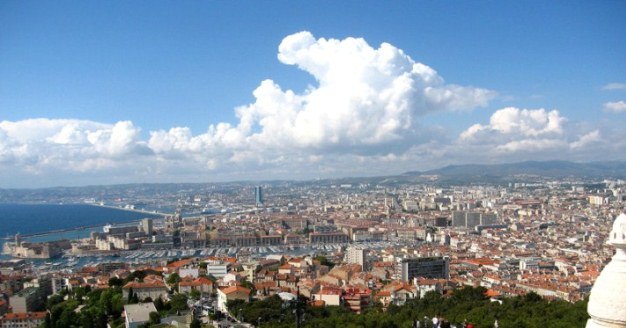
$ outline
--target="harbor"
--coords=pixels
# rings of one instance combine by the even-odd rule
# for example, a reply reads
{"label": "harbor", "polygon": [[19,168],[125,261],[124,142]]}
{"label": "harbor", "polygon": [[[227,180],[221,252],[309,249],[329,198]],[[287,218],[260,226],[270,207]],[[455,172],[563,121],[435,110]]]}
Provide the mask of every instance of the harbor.
{"label": "harbor", "polygon": [[[83,267],[89,267],[104,263],[124,262],[131,264],[147,264],[175,259],[196,258],[200,261],[221,258],[231,257],[236,258],[240,261],[259,260],[271,255],[312,256],[331,254],[345,250],[352,243],[334,243],[330,244],[311,244],[243,247],[208,247],[185,249],[144,250],[118,251],[107,253],[99,253],[79,255],[65,255],[59,258],[30,260],[35,270],[39,272],[62,270],[66,272],[74,272]],[[375,242],[359,243],[360,246],[370,249],[382,249],[392,246],[394,242],[384,241]]]}

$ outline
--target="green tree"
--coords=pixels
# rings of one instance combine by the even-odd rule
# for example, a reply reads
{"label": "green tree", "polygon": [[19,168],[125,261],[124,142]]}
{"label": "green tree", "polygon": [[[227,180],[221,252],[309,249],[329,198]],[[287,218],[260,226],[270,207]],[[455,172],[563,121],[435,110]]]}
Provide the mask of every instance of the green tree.
{"label": "green tree", "polygon": [[335,264],[327,259],[325,256],[320,255],[316,257],[315,260],[319,261],[321,265],[323,265],[328,266],[331,270],[335,265]]}
{"label": "green tree", "polygon": [[113,277],[108,280],[108,285],[111,287],[122,287],[124,284],[124,280],[117,277]]}
{"label": "green tree", "polygon": [[107,328],[108,320],[106,313],[100,309],[95,312],[95,327],[98,328]]}
{"label": "green tree", "polygon": [[65,307],[67,308],[64,308],[56,324],[56,327],[70,327],[79,325],[77,313],[74,310],[76,309],[69,307]]}
{"label": "green tree", "polygon": [[172,298],[170,302],[170,313],[174,313],[178,311],[183,311],[188,310],[187,302],[188,298],[185,294],[175,294]]}
{"label": "green tree", "polygon": [[151,325],[155,325],[160,323],[161,321],[161,317],[159,313],[157,312],[150,312],[149,315],[149,322]]}
{"label": "green tree", "polygon": [[124,283],[137,280],[138,281],[143,281],[143,280],[147,274],[147,272],[143,270],[137,270],[130,273],[129,276],[124,279]]}
{"label": "green tree", "polygon": [[116,290],[114,294],[111,297],[111,311],[109,314],[113,316],[113,318],[119,318],[121,315],[123,311],[123,306],[124,306],[122,293],[120,290]]}
{"label": "green tree", "polygon": [[64,297],[62,295],[58,294],[54,294],[49,297],[46,302],[46,309],[50,310],[52,307],[64,301]]}
{"label": "green tree", "polygon": [[251,293],[251,295],[255,295],[257,290],[256,289],[255,285],[247,280],[243,280],[242,282],[242,286],[248,289],[250,289]]}
{"label": "green tree", "polygon": [[139,298],[137,293],[134,293],[132,297],[131,302],[132,304],[136,304],[139,303]]}
{"label": "green tree", "polygon": [[196,289],[192,289],[190,293],[189,292],[189,297],[192,299],[196,300],[200,299],[201,293]]}
{"label": "green tree", "polygon": [[99,308],[103,310],[106,313],[112,313],[113,311],[112,296],[113,296],[111,291],[110,290],[106,290],[100,294],[98,301]]}
{"label": "green tree", "polygon": [[536,293],[534,292],[530,292],[524,296],[524,301],[527,302],[533,303],[540,302],[542,299],[542,297]]}
{"label": "green tree", "polygon": [[171,285],[173,285],[179,283],[180,279],[180,276],[176,273],[172,273],[167,277],[166,282]]}
{"label": "green tree", "polygon": [[45,318],[43,326],[45,328],[52,328],[52,324],[50,314],[51,313],[47,312]]}
{"label": "green tree", "polygon": [[165,306],[163,301],[159,296],[154,302],[155,307],[159,312],[165,309]]}
{"label": "green tree", "polygon": [[190,324],[190,328],[201,328],[201,321],[200,321],[196,318],[194,318]]}
{"label": "green tree", "polygon": [[128,293],[127,303],[131,304],[133,299],[134,293],[133,289],[134,288],[130,287]]}

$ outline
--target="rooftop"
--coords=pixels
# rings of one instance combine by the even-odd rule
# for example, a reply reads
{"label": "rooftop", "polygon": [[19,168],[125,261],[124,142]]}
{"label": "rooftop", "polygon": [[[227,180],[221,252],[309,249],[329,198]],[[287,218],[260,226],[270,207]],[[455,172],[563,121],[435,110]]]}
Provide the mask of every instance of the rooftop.
{"label": "rooftop", "polygon": [[148,303],[144,303],[132,304],[124,305],[124,311],[126,316],[126,320],[131,323],[134,322],[144,322],[149,321],[149,314],[152,312],[157,312],[156,308],[152,302]]}

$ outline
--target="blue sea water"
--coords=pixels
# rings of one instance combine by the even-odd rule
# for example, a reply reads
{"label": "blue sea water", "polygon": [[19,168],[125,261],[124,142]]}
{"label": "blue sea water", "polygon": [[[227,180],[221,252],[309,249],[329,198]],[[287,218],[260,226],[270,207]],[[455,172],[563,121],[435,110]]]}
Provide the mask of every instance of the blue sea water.
{"label": "blue sea water", "polygon": [[[0,204],[0,237],[4,237],[11,236],[17,233],[24,235],[62,229],[67,229],[81,227],[119,223],[134,221],[147,217],[158,218],[162,216],[128,211],[104,207],[81,204],[69,205],[27,204]],[[65,233],[60,237],[67,238],[71,238],[75,233]],[[89,229],[83,229],[83,235],[86,230],[88,235]]]}

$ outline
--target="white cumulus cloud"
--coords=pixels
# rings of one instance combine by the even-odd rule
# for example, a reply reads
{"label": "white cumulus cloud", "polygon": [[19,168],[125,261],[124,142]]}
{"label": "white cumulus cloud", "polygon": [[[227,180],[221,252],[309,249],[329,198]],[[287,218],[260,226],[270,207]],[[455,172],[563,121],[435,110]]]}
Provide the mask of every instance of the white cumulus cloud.
{"label": "white cumulus cloud", "polygon": [[622,113],[626,112],[626,102],[622,101],[618,101],[614,102],[608,102],[604,104],[604,109],[606,112],[615,113]]}
{"label": "white cumulus cloud", "polygon": [[[561,151],[560,155],[566,156],[566,152],[581,151],[604,142],[598,129],[585,132],[576,127],[568,127],[566,118],[562,116],[558,110],[547,111],[543,109],[523,109],[512,107],[508,107],[496,111],[491,116],[488,124],[474,124],[460,134],[454,149],[460,153],[468,149],[472,152],[476,152],[491,156],[530,154],[542,155],[552,154],[556,151]],[[518,160],[524,158],[514,158]]]}
{"label": "white cumulus cloud", "polygon": [[317,38],[305,31],[286,36],[279,45],[277,57],[280,62],[298,67],[315,78],[316,84],[299,93],[292,90],[284,90],[273,80],[264,80],[254,91],[255,102],[236,108],[235,113],[238,120],[234,125],[223,123],[211,125],[206,133],[194,136],[184,127],[152,132],[148,145],[158,156],[169,157],[205,155],[215,162],[233,161],[238,163],[248,161],[267,162],[283,154],[309,152],[305,156],[333,151],[367,154],[407,150],[421,133],[419,123],[420,116],[431,112],[467,110],[487,105],[497,94],[492,90],[449,84],[431,68],[415,61],[401,50],[387,43],[374,48],[361,38],[331,39]]}
{"label": "white cumulus cloud", "polygon": [[[559,136],[563,134],[563,124],[567,121],[557,110],[547,111],[544,109],[521,109],[513,107],[509,107],[498,110],[492,115],[488,125],[475,124],[460,134],[460,139],[465,141],[472,142],[472,141],[483,142],[489,139],[501,141],[508,138],[516,142],[510,147],[505,147],[505,149],[517,150],[524,145],[530,145],[533,139],[538,140],[543,140]],[[539,144],[550,145],[550,142],[542,142]],[[527,139],[521,143],[520,139]]]}
{"label": "white cumulus cloud", "polygon": [[602,141],[602,139],[599,130],[595,130],[583,135],[577,140],[569,144],[570,148],[575,149],[581,149],[598,142]]}
{"label": "white cumulus cloud", "polygon": [[47,166],[67,170],[76,170],[81,171],[108,166],[113,166],[125,156],[138,154],[145,150],[138,137],[139,131],[130,121],[121,121],[114,124],[106,124],[84,120],[39,118],[19,121],[0,121],[0,161],[14,165],[25,165],[28,169],[36,171],[44,170]]}

